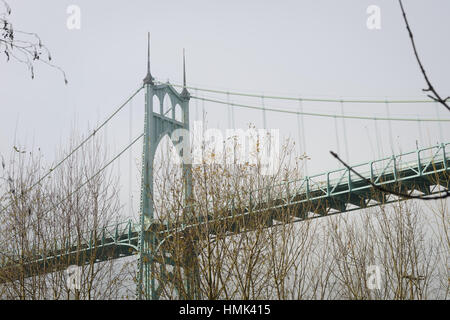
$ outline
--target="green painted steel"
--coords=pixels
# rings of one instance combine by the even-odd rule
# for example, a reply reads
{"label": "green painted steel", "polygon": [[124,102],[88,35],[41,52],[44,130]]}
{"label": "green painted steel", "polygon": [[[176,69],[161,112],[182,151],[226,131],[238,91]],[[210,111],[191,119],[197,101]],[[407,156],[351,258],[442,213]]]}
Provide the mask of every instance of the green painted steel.
{"label": "green painted steel", "polygon": [[[218,220],[224,225],[229,227],[230,232],[239,232],[244,230],[236,230],[236,223],[231,223],[240,216],[248,222],[259,214],[269,212],[267,223],[268,227],[275,225],[280,211],[284,208],[290,208],[296,219],[290,222],[295,222],[363,209],[402,200],[397,197],[387,194],[381,194],[372,187],[367,181],[368,180],[384,188],[404,192],[417,192],[425,196],[439,193],[445,190],[449,190],[450,178],[450,143],[443,143],[438,145],[351,166],[351,168],[361,173],[367,180],[363,180],[346,168],[330,171],[296,180],[286,182],[251,191],[247,195],[247,203],[244,207],[236,208],[232,201],[225,205],[229,210],[221,210],[229,213]],[[219,222],[211,217],[199,217],[188,225],[178,227],[180,233],[193,228],[202,228],[206,225]]]}
{"label": "green painted steel", "polygon": [[[157,246],[155,233],[149,227],[154,223],[153,192],[153,164],[156,151],[159,143],[164,136],[169,136],[174,145],[183,144],[179,149],[180,155],[183,159],[183,149],[190,150],[189,138],[185,141],[180,141],[174,133],[180,129],[189,132],[189,104],[190,96],[185,87],[180,95],[170,84],[155,84],[150,71],[150,47],[148,47],[148,57],[147,74],[144,80],[144,84],[146,92],[145,99],[144,141],[141,195],[141,208],[140,227],[138,241],[138,249],[139,257],[138,261],[137,284],[136,294],[138,299],[157,299],[159,291],[154,275],[154,269],[156,265],[153,254]],[[192,192],[191,168],[189,164],[183,164],[183,171],[185,195],[185,199],[190,199]],[[171,108],[166,111],[163,104],[169,99]],[[159,106],[153,106],[154,97],[158,97]],[[177,109],[181,109],[182,119],[177,119]],[[185,84],[184,53],[183,55],[183,71]]]}
{"label": "green painted steel", "polygon": [[[437,102],[431,99],[423,100],[417,99],[413,100],[409,99],[386,99],[382,100],[378,99],[337,99],[338,98],[333,99],[298,97],[275,96],[271,95],[266,95],[256,94],[245,92],[237,92],[203,88],[188,86],[187,89],[206,92],[236,96],[239,96],[255,98],[262,98],[278,100],[298,101],[313,102],[319,102],[342,103],[357,103],[380,104],[390,103],[395,104],[402,104],[425,103],[435,103]],[[183,87],[183,85],[177,84],[171,84],[175,87]],[[163,83],[163,82],[156,80],[155,83]]]}
{"label": "green painted steel", "polygon": [[[195,201],[191,202],[192,190],[191,161],[183,161],[184,212],[179,224],[162,224],[154,219],[153,194],[153,163],[158,144],[165,135],[169,136],[175,145],[184,144],[176,149],[184,160],[189,151],[183,155],[183,150],[190,150],[190,140],[184,141],[175,132],[180,129],[189,131],[189,103],[191,96],[187,90],[184,57],[183,53],[183,91],[179,94],[170,83],[156,83],[150,72],[150,58],[148,61],[147,74],[144,80],[145,100],[144,134],[141,190],[141,215],[137,223],[130,220],[97,230],[92,230],[81,239],[72,239],[62,244],[55,241],[53,249],[45,256],[37,255],[26,262],[12,259],[4,262],[1,268],[17,278],[63,270],[69,264],[82,265],[130,256],[138,254],[136,298],[141,299],[159,299],[161,290],[153,274],[157,265],[175,265],[168,255],[164,254],[161,262],[153,253],[165,250],[164,246],[172,235],[186,232],[193,229],[207,230],[214,236],[214,227],[204,228],[214,224],[220,224],[230,235],[249,230],[252,220],[264,213],[266,227],[271,227],[280,222],[280,209],[289,209],[293,216],[290,222],[297,222],[380,205],[403,199],[374,191],[368,180],[387,189],[416,192],[426,195],[439,193],[444,189],[449,190],[450,160],[450,142],[356,165],[351,167],[367,179],[361,179],[346,168],[331,171],[251,191],[239,197],[244,199],[244,205],[237,208],[233,200],[223,204],[224,215],[220,218],[195,216]],[[200,298],[198,290],[199,279],[198,264],[195,245],[191,244],[186,254],[184,268],[184,285],[189,299]],[[172,108],[165,112],[164,108],[165,99],[169,99]],[[182,119],[176,119],[177,107],[181,110]],[[167,281],[172,281],[169,273],[161,275]],[[160,105],[153,106],[155,96]],[[0,283],[17,279],[0,279]],[[236,223],[236,218],[246,222],[242,224]]]}
{"label": "green painted steel", "polygon": [[[6,261],[2,271],[11,271],[4,274],[7,274],[27,277],[35,275],[63,270],[69,265],[85,265],[90,263],[90,261],[99,262],[111,259],[116,259],[137,254],[138,250],[138,225],[129,220],[97,230],[93,230],[79,239],[77,234],[69,241],[63,244],[55,242],[53,250],[45,256],[39,255],[27,262],[18,263],[18,261]],[[0,284],[6,281],[17,280],[14,278],[0,279]]]}
{"label": "green painted steel", "polygon": [[[397,197],[379,196],[367,182],[354,175],[347,169],[339,169],[265,188],[251,191],[248,196],[248,205],[240,211],[243,218],[250,219],[262,212],[272,211],[267,227],[276,225],[278,208],[295,208],[294,212],[296,218],[293,222],[322,217],[366,208],[397,201]],[[73,245],[57,246],[53,252],[45,257],[36,256],[36,259],[25,265],[25,276],[36,274],[36,269],[48,272],[60,270],[56,262],[61,259],[80,265],[86,264],[93,259],[97,262],[139,254],[139,238],[142,242],[142,234],[153,232],[153,252],[157,251],[163,244],[168,235],[178,232],[183,232],[192,228],[202,228],[205,224],[217,223],[217,220],[192,218],[191,222],[185,221],[184,225],[174,226],[170,229],[153,221],[146,223],[144,229],[142,223],[135,223],[130,220],[99,230],[93,231],[84,237],[84,243],[77,243],[77,239],[72,240]],[[435,194],[444,189],[449,190],[450,178],[450,143],[443,143],[438,145],[351,166],[376,184],[388,188],[401,188],[404,192],[414,190],[424,194]],[[236,210],[230,202],[228,208],[228,216],[222,217],[220,222],[227,226],[227,219],[236,219]],[[11,262],[2,268],[19,268],[15,263]],[[229,232],[239,232],[233,224],[229,224]],[[271,199],[270,193],[283,196]],[[157,298],[157,287],[154,293],[148,297]],[[164,263],[173,265],[173,261],[167,259]],[[145,285],[151,285],[150,277]],[[254,199],[267,199],[261,202]]]}
{"label": "green painted steel", "polygon": [[385,121],[391,121],[414,122],[450,122],[450,118],[420,118],[390,117],[370,116],[366,116],[335,114],[324,113],[302,112],[290,110],[279,108],[267,107],[263,107],[259,105],[253,105],[238,103],[214,99],[195,96],[191,97],[195,99],[214,103],[256,110],[260,110],[264,112],[268,111],[272,112],[289,114],[310,116],[330,118],[337,118],[357,120]]}

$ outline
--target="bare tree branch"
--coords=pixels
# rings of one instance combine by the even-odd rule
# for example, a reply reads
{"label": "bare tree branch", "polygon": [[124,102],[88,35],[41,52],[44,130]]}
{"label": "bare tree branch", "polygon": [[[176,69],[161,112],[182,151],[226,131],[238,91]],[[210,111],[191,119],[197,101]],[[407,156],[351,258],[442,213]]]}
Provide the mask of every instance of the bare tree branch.
{"label": "bare tree branch", "polygon": [[403,5],[401,0],[399,2],[403,17],[411,42],[416,59],[419,65],[421,71],[428,86],[428,88],[422,90],[425,92],[430,92],[434,95],[428,94],[427,96],[433,100],[443,105],[450,112],[450,106],[446,102],[450,97],[443,99],[441,97],[437,92],[434,87],[431,83],[428,77],[421,61],[418,54],[414,39],[413,34],[409,25]]}
{"label": "bare tree branch", "polygon": [[51,63],[52,58],[49,50],[42,42],[39,36],[35,33],[16,30],[10,20],[11,10],[6,1],[2,0],[0,3],[3,4],[4,11],[0,10],[0,52],[3,52],[6,57],[7,62],[13,59],[27,66],[33,80],[35,75],[34,70],[34,62],[39,61],[51,67],[59,70],[63,75],[65,83],[68,83],[64,70],[58,66]]}
{"label": "bare tree branch", "polygon": [[450,196],[450,192],[447,190],[443,191],[444,195],[435,196],[429,197],[424,197],[420,195],[417,196],[408,194],[401,193],[393,190],[389,190],[375,184],[371,181],[363,176],[355,170],[352,168],[339,157],[335,152],[331,151],[330,152],[331,154],[349,170],[355,174],[360,178],[365,181],[369,184],[374,188],[382,192],[395,195],[396,196],[408,199],[432,200],[441,199],[442,199]]}

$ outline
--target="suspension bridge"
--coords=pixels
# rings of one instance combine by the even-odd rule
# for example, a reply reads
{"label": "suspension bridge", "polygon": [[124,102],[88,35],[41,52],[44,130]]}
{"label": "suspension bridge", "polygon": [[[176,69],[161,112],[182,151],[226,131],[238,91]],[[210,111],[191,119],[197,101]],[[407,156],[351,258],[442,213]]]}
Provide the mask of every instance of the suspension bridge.
{"label": "suspension bridge", "polygon": [[[279,214],[282,210],[291,212],[290,222],[297,222],[386,204],[403,199],[388,193],[375,192],[372,184],[407,194],[434,195],[449,189],[450,142],[442,142],[431,146],[376,159],[342,168],[250,191],[245,196],[244,204],[238,206],[231,200],[223,205],[224,214],[218,219],[213,216],[197,216],[195,205],[185,205],[188,215],[180,222],[168,224],[155,219],[153,200],[153,163],[158,145],[163,137],[179,129],[190,129],[189,103],[191,99],[242,108],[261,110],[266,120],[266,112],[271,112],[322,117],[383,121],[450,122],[450,118],[444,118],[372,117],[315,113],[271,108],[256,104],[230,103],[229,99],[223,100],[206,98],[190,94],[189,90],[202,90],[217,94],[292,101],[301,101],[386,104],[387,100],[347,100],[315,99],[257,95],[191,87],[186,86],[185,62],[183,53],[183,85],[177,85],[156,81],[150,71],[150,58],[147,63],[147,73],[142,86],[91,134],[31,187],[35,187],[74,153],[123,108],[142,89],[145,93],[144,132],[139,135],[100,170],[72,192],[60,204],[77,192],[92,179],[116,160],[133,145],[143,138],[143,150],[140,221],[125,220],[100,229],[88,231],[81,244],[79,239],[69,239],[62,243],[55,241],[51,250],[44,255],[37,254],[22,263],[13,260],[5,263],[1,268],[11,276],[7,279],[0,278],[0,283],[52,272],[64,270],[67,265],[59,262],[66,261],[80,266],[93,262],[99,262],[137,255],[137,286],[136,293],[138,299],[159,299],[162,292],[153,274],[156,265],[176,265],[167,246],[167,239],[175,233],[182,235],[194,232],[208,232],[214,237],[217,225],[229,235],[251,230],[252,221],[264,215],[264,228],[287,222]],[[200,298],[196,288],[195,249],[191,248],[186,254],[195,258],[186,260],[185,284],[189,298]],[[192,164],[182,163],[183,189],[185,202],[192,197]],[[433,101],[423,100],[392,100],[388,103],[428,103]],[[164,98],[169,97],[173,109],[164,110]],[[190,142],[171,139],[174,144]],[[154,105],[154,96],[158,97],[159,105]],[[166,281],[171,281],[171,275],[168,271]],[[353,170],[360,173],[364,179],[354,174]],[[148,56],[150,57],[150,44],[148,44]],[[179,93],[177,87],[183,89]],[[162,255],[155,254],[163,251]]]}

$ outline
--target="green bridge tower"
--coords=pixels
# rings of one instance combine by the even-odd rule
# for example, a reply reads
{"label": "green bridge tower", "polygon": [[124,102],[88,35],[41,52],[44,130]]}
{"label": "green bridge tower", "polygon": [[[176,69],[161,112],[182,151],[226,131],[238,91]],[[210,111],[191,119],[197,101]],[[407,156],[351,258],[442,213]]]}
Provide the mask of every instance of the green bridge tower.
{"label": "green bridge tower", "polygon": [[[192,197],[192,161],[184,161],[190,158],[190,145],[189,136],[180,137],[174,132],[179,129],[189,131],[189,105],[190,95],[186,88],[185,56],[183,50],[183,89],[180,95],[169,83],[161,84],[156,84],[150,70],[150,36],[148,33],[148,50],[147,73],[143,81],[145,89],[145,109],[143,155],[141,193],[140,229],[138,242],[139,254],[137,278],[137,299],[158,299],[161,293],[157,281],[154,276],[157,265],[154,258],[155,251],[159,246],[155,233],[151,227],[154,221],[154,210],[153,169],[155,154],[159,143],[164,136],[168,135],[174,145],[182,144],[183,148],[177,148],[181,159],[184,159],[182,163],[184,195],[185,203]],[[192,273],[192,268],[183,266],[185,273],[184,285],[189,299],[195,299],[197,295],[194,283],[198,276]],[[197,257],[192,249],[191,251],[192,257],[186,257],[185,261],[196,263]],[[170,99],[171,109],[164,112],[164,99]],[[153,105],[155,96],[158,97],[159,107]],[[181,110],[181,119],[176,119],[176,113]],[[183,212],[183,217],[189,217],[190,213]],[[171,282],[171,277],[167,274],[166,280]]]}

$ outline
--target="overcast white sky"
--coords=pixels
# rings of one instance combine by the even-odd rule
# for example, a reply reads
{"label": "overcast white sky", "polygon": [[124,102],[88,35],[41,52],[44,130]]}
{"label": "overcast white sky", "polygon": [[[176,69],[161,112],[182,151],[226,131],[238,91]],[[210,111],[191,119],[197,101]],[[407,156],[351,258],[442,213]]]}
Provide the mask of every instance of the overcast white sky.
{"label": "overcast white sky", "polygon": [[[182,48],[186,48],[188,84],[204,87],[260,93],[310,97],[325,96],[330,97],[425,98],[421,90],[425,85],[413,55],[397,1],[355,0],[239,1],[235,0],[221,1],[152,1],[136,0],[122,1],[8,0],[13,12],[11,19],[17,29],[38,33],[51,51],[55,63],[65,70],[70,84],[65,85],[59,72],[44,65],[36,65],[36,78],[32,81],[25,65],[7,61],[0,52],[0,154],[8,155],[16,141],[25,147],[40,146],[48,162],[55,161],[54,148],[66,144],[75,121],[79,132],[83,133],[108,115],[142,83],[146,65],[146,32],[151,31],[152,74],[159,79],[182,82]],[[306,151],[310,157],[309,174],[339,167],[327,150],[339,150],[343,156],[348,145],[350,163],[366,161],[381,154],[390,155],[390,141],[387,122],[362,121],[346,120],[344,133],[343,120],[305,117]],[[420,55],[434,85],[445,96],[450,95],[450,44],[448,40],[450,33],[450,2],[445,0],[405,0],[404,4],[416,39]],[[395,152],[415,149],[417,139],[422,147],[443,140],[450,141],[450,123],[392,123],[392,142]],[[130,110],[124,110],[108,128],[108,143],[113,153],[121,150],[129,140]],[[389,108],[392,115],[450,118],[446,110],[431,104],[417,105],[396,105]],[[298,140],[298,123],[295,116],[267,113],[268,128],[280,129],[282,135]],[[227,107],[206,103],[208,126],[224,129],[229,128]],[[385,105],[344,105],[345,114],[386,115]],[[132,102],[132,136],[143,130],[143,101],[142,97]],[[262,114],[256,111],[240,110],[235,112],[237,126],[245,127],[249,122],[262,127]],[[81,8],[81,30],[70,30],[66,27],[67,7],[73,4]],[[368,15],[365,11],[370,4],[381,8],[381,30],[369,30],[366,25]],[[340,104],[304,103],[304,111],[341,114]],[[118,168],[122,176],[125,201],[128,193],[128,159],[126,155]],[[296,102],[265,101],[267,106],[297,108]],[[195,120],[202,103],[191,102],[191,120]],[[133,148],[133,159],[140,159],[141,145]],[[133,190],[139,190],[139,180],[133,175]],[[378,141],[383,150],[377,149],[376,127],[379,131]],[[242,103],[251,101],[239,98]]]}

